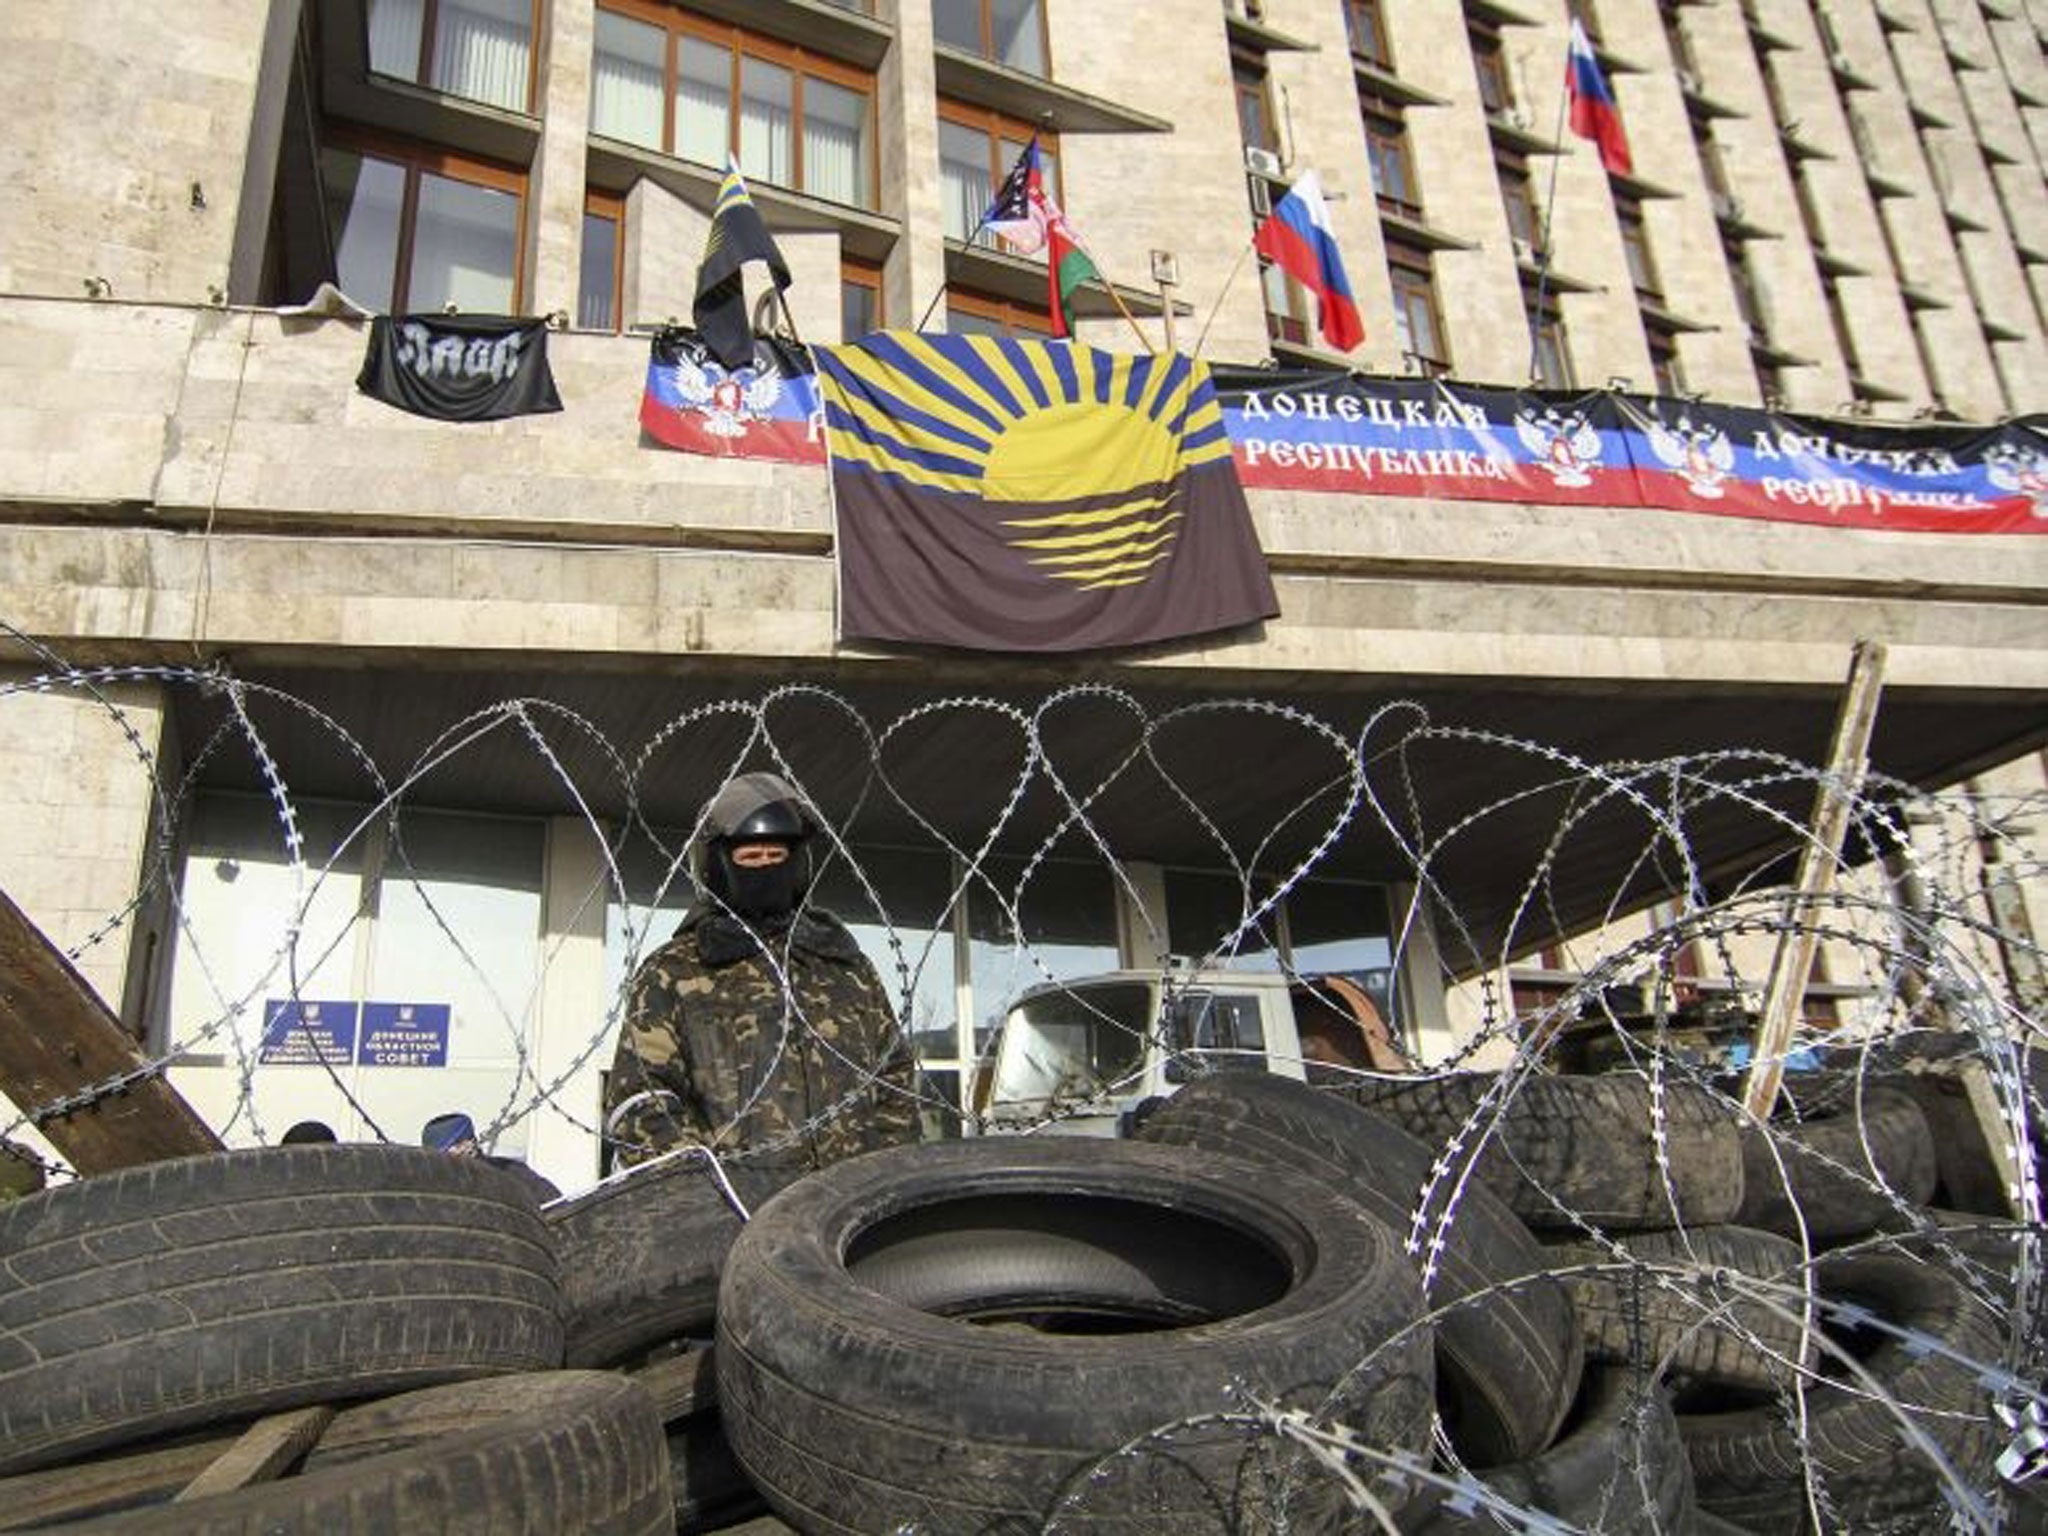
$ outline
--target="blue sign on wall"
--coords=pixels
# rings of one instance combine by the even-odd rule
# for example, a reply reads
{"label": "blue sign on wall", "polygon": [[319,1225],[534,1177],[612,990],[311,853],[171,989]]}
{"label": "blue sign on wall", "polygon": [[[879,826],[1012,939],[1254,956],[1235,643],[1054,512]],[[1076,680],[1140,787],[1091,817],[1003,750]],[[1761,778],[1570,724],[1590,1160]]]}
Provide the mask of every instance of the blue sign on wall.
{"label": "blue sign on wall", "polygon": [[447,1003],[405,1003],[372,1001],[364,1004],[358,1060],[364,1066],[444,1067],[447,1063],[451,1008]]}
{"label": "blue sign on wall", "polygon": [[258,1051],[258,1064],[315,1065],[346,1065],[354,1060],[358,1007],[352,1000],[265,999],[264,1024]]}

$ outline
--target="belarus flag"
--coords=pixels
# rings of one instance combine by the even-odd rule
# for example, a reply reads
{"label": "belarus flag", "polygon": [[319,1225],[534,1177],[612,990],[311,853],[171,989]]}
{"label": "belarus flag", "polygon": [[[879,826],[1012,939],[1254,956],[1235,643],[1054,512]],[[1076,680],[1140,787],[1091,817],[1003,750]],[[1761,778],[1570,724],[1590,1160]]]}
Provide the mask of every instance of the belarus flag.
{"label": "belarus flag", "polygon": [[1566,90],[1570,105],[1570,124],[1575,133],[1596,143],[1604,168],[1610,173],[1626,175],[1632,172],[1632,160],[1614,97],[1581,23],[1575,18],[1571,24],[1567,61]]}
{"label": "belarus flag", "polygon": [[1317,295],[1321,334],[1339,353],[1354,349],[1364,338],[1364,330],[1345,274],[1315,173],[1311,171],[1298,178],[1255,231],[1254,248]]}

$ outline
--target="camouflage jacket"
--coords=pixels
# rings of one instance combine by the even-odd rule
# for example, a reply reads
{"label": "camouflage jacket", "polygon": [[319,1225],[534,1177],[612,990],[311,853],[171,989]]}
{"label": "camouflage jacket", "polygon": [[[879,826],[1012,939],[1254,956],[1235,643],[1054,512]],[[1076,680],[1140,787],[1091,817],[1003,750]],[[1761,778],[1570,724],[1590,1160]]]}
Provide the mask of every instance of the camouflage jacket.
{"label": "camouflage jacket", "polygon": [[875,1148],[918,1139],[913,1062],[879,977],[843,924],[826,913],[808,912],[784,931],[763,938],[724,914],[699,912],[687,917],[672,939],[643,962],[634,977],[606,1095],[605,1130],[623,1166],[687,1143],[748,1152],[760,1163],[812,1169]]}

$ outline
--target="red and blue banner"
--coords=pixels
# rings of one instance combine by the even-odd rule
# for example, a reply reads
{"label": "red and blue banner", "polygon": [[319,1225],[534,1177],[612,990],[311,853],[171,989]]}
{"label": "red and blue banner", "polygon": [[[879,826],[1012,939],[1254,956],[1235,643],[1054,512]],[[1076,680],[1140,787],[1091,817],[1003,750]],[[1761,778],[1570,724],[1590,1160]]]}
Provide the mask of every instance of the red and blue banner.
{"label": "red and blue banner", "polygon": [[1366,379],[1349,373],[1218,368],[1213,376],[1242,481],[1247,487],[1472,500],[1631,506],[1833,526],[1920,532],[2048,533],[2048,432],[2033,418],[1987,428],[1853,422],[1646,396],[1473,388],[1439,381]]}
{"label": "red and blue banner", "polygon": [[693,453],[822,465],[826,459],[816,377],[805,354],[767,338],[754,337],[752,360],[743,367],[727,369],[695,331],[670,326],[653,335],[639,420],[646,435],[669,447]]}

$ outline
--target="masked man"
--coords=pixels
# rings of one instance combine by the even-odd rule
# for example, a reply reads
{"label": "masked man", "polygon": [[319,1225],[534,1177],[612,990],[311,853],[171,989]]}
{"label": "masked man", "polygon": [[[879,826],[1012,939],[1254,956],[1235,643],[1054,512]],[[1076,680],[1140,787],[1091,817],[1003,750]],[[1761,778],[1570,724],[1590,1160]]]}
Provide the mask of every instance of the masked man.
{"label": "masked man", "polygon": [[842,921],[805,901],[814,872],[811,844],[818,825],[792,787],[774,774],[755,772],[736,777],[706,808],[702,881],[709,899],[688,913],[672,939],[645,960],[632,979],[624,1025],[607,1088],[605,1132],[621,1164],[630,1164],[683,1144],[746,1151],[758,1165],[804,1171],[874,1148],[918,1140],[913,1063],[880,979]]}

